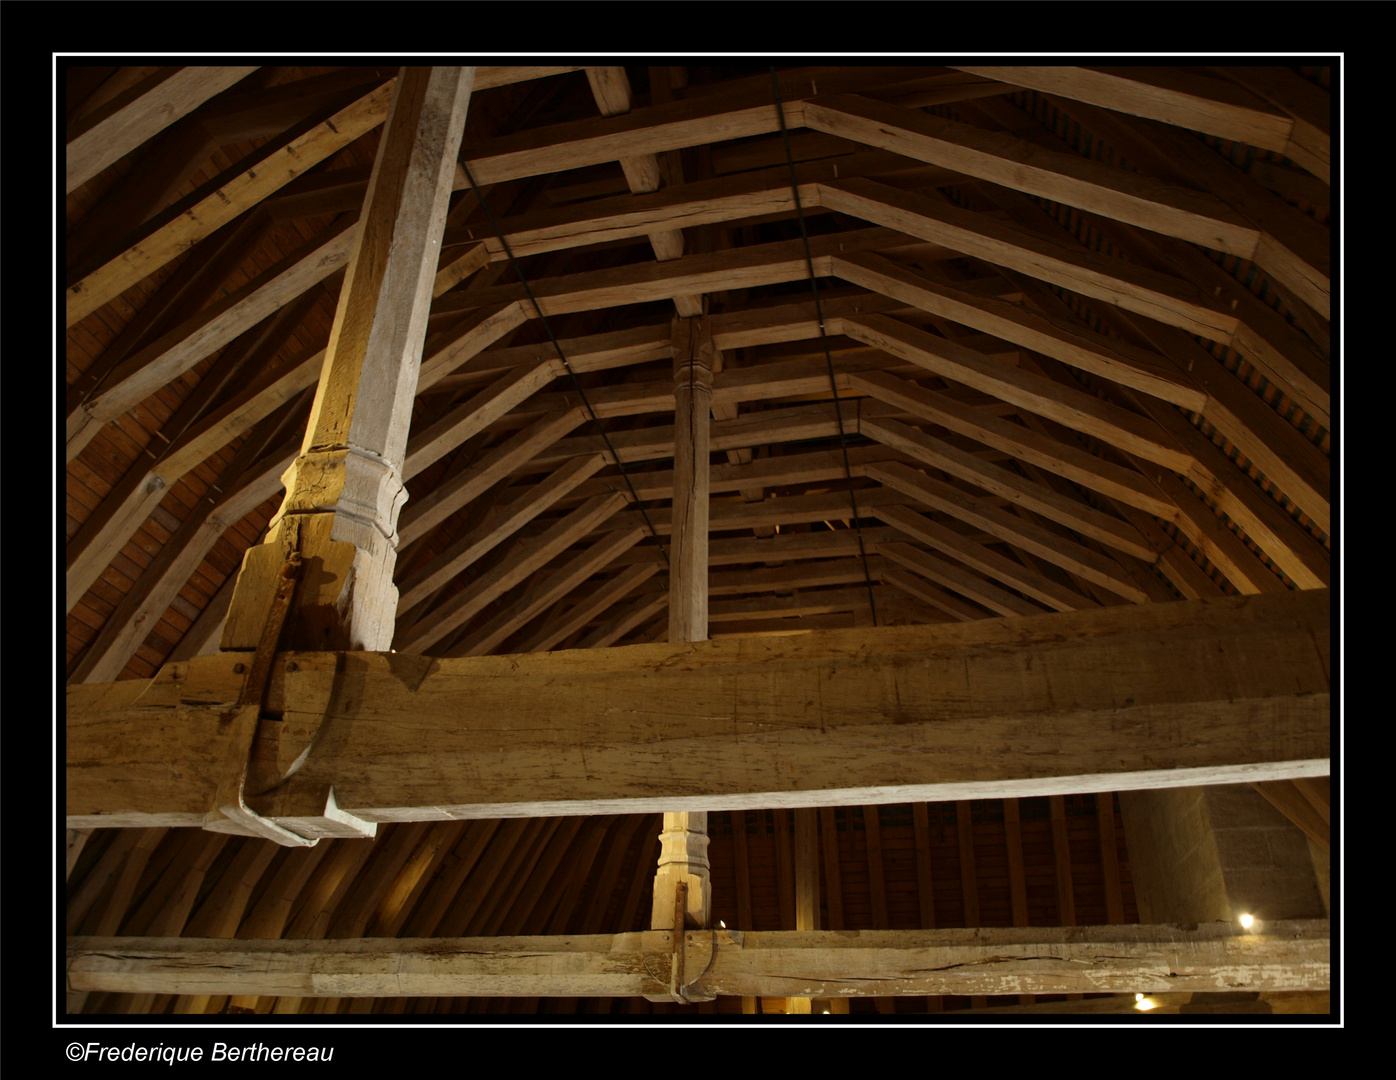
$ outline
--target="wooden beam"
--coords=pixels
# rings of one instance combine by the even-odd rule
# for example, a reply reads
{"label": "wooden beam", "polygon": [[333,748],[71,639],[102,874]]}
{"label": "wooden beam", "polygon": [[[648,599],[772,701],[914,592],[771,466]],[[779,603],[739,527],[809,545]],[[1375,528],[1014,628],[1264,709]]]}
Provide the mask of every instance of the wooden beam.
{"label": "wooden beam", "polygon": [[120,416],[258,323],[342,269],[355,247],[357,231],[352,222],[332,227],[328,236],[322,236],[298,249],[246,285],[208,305],[117,366],[101,388],[68,417],[65,456],[70,462],[106,423]]}
{"label": "wooden beam", "polygon": [[399,582],[398,615],[403,615],[443,586],[550,507],[603,466],[604,461],[598,454],[590,458],[577,458],[565,463],[555,471],[503,506],[492,509],[481,523],[434,557],[429,564],[409,574]]}
{"label": "wooden beam", "polygon": [[[323,732],[302,765],[272,793],[248,796],[262,815],[290,820],[324,811],[325,785],[332,785],[342,810],[371,821],[584,813],[723,809],[1037,795],[1327,775],[1329,749],[1329,595],[1313,592],[1114,607],[1020,619],[583,651],[447,660],[384,654],[293,654],[295,672],[275,664],[266,707],[283,718],[266,763],[281,772],[300,758],[308,732]],[[237,656],[223,654],[168,666],[154,679],[67,688],[67,827],[191,825],[203,820],[231,738],[210,721],[242,692]],[[675,776],[679,759],[701,764]],[[352,681],[352,696],[333,692]]]}
{"label": "wooden beam", "polygon": [[[1096,510],[1083,501],[1069,498],[980,457],[888,417],[861,421],[859,432],[969,483],[1108,546],[1149,562],[1156,561],[1157,555],[1128,523]],[[896,469],[893,463],[879,463],[877,469]],[[863,474],[876,477],[875,470],[865,469]],[[994,528],[983,527],[989,532],[997,532]]]}
{"label": "wooden beam", "polygon": [[398,514],[406,495],[401,474],[450,185],[474,77],[474,68],[406,68],[395,82],[385,128],[360,220],[359,241],[348,269],[301,453],[284,478],[287,493],[265,543],[247,552],[222,639],[225,650],[256,647],[276,580],[290,552],[299,551],[312,568],[297,588],[284,640],[315,647],[385,649],[391,644],[397,597],[393,579]]}
{"label": "wooden beam", "polygon": [[1150,67],[972,67],[956,66],[959,70],[1089,103],[1267,149],[1288,153],[1295,124],[1293,118],[1240,86],[1209,74],[1206,70]]}
{"label": "wooden beam", "polygon": [[1163,357],[1083,327],[1066,328],[1034,312],[993,297],[979,296],[932,278],[928,273],[900,265],[874,250],[836,256],[832,266],[839,278],[932,314],[1051,357],[1071,367],[1097,374],[1145,394],[1199,412],[1206,403],[1206,395]]}
{"label": "wooden beam", "polygon": [[571,635],[581,630],[605,611],[624,598],[659,571],[658,563],[636,564],[625,568],[597,584],[587,595],[575,599],[573,606],[564,613],[559,612],[557,619],[547,618],[532,638],[524,642],[516,651],[523,652],[547,651]]}
{"label": "wooden beam", "polygon": [[1073,391],[1037,374],[1003,366],[975,352],[887,316],[871,315],[845,319],[845,332],[851,337],[921,366],[939,376],[969,385],[980,391],[1056,421],[1175,471],[1185,471],[1191,462],[1145,418],[1078,391]]}
{"label": "wooden beam", "polygon": [[1164,183],[1071,153],[1040,151],[1013,137],[857,95],[830,95],[805,102],[804,115],[807,127],[845,137],[1055,202],[1073,206],[1249,259],[1255,257],[1259,231],[1221,200],[1206,192]]}
{"label": "wooden beam", "polygon": [[[685,934],[686,970],[701,973],[692,987],[710,995],[845,997],[892,995],[1255,990],[1329,990],[1330,942],[1327,919],[1273,922],[1262,934],[1248,934],[1229,922],[1192,927],[1148,926],[993,928],[898,931],[691,931]],[[68,990],[173,993],[254,993],[300,996],[630,996],[667,994],[667,963],[670,933],[653,931],[596,936],[330,941],[244,941],[78,937],[69,939],[65,973]]]}
{"label": "wooden beam", "polygon": [[[1006,798],[1002,801],[1008,859],[1012,923],[1016,928],[1029,926],[1025,866],[1023,854],[1020,807],[1019,800],[1015,798]],[[1033,995],[1020,995],[1019,1003],[1026,1006],[1034,1003]],[[1123,922],[1123,918],[1107,920],[1113,922]],[[1115,883],[1118,898],[1118,877]]]}
{"label": "wooden beam", "polygon": [[[1010,512],[897,462],[867,466],[865,474],[920,503],[948,514],[1035,556],[1056,564],[1083,578],[1137,603],[1149,598],[1122,572],[1116,563],[1081,544],[1023,520]],[[1141,543],[1137,549],[1151,555]],[[1021,491],[1024,485],[1017,483],[1016,488]]]}
{"label": "wooden beam", "polygon": [[640,528],[631,528],[607,534],[579,553],[544,580],[538,593],[499,613],[448,651],[449,656],[477,656],[487,654],[504,643],[512,634],[595,573],[603,569],[641,540],[644,534]]}
{"label": "wooden beam", "polygon": [[890,405],[905,409],[921,420],[926,420],[994,448],[1156,516],[1168,516],[1174,508],[1146,483],[1136,470],[1126,468],[1096,456],[1075,445],[1048,436],[982,410],[971,410],[947,395],[882,372],[866,372],[849,375],[850,386]]}
{"label": "wooden beam", "polygon": [[[675,319],[673,325],[673,395],[675,407],[674,491],[668,605],[670,642],[703,642],[708,638],[708,564],[710,421],[713,356],[710,325],[704,319]],[[707,811],[664,811],[659,867],[654,882],[651,928],[657,930],[676,926],[676,892],[682,884],[686,901],[684,908],[685,925],[708,926],[711,916],[711,882],[708,856]]]}
{"label": "wooden beam", "polygon": [[198,202],[174,216],[160,215],[154,226],[123,252],[67,289],[66,325],[73,325],[168,262],[186,248],[245,211],[301,173],[385,121],[394,84],[389,81],[323,121],[261,151],[222,186],[202,196]]}
{"label": "wooden beam", "polygon": [[989,577],[1012,587],[1027,596],[1057,611],[1080,611],[1097,606],[1094,601],[1060,584],[1046,576],[904,506],[875,504],[871,508],[872,514],[914,539],[929,545]]}
{"label": "wooden beam", "polygon": [[1080,248],[1070,238],[1013,223],[927,196],[906,192],[862,177],[820,185],[823,206],[985,261],[1164,322],[1211,340],[1229,340],[1239,323],[1197,287],[1177,277]]}
{"label": "wooden beam", "polygon": [[[1014,594],[1000,588],[958,566],[946,562],[905,543],[896,542],[888,543],[877,543],[877,551],[887,559],[972,600],[1000,615],[1038,615],[1044,613],[1042,608]],[[949,612],[965,620],[987,617],[987,612],[965,606],[956,606]],[[889,576],[885,580],[894,581]]]}
{"label": "wooden beam", "polygon": [[165,68],[85,116],[67,134],[65,191],[69,193],[174,122],[256,70],[256,66],[228,67],[195,67]]}
{"label": "wooden beam", "polygon": [[397,647],[406,652],[422,652],[468,622],[509,589],[518,584],[585,535],[614,516],[625,501],[620,493],[607,496],[596,496],[554,523],[542,534],[516,544],[504,559],[473,580],[466,588],[396,633]]}

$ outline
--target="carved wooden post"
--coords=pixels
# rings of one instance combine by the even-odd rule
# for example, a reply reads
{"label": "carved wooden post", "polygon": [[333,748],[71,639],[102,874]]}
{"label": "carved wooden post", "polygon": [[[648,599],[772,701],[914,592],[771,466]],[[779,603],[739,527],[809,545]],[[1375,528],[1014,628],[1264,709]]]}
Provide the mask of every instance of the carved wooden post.
{"label": "carved wooden post", "polygon": [[276,740],[280,734],[261,730],[262,693],[276,649],[387,651],[394,633],[397,590],[393,582],[399,512],[406,499],[402,470],[441,240],[475,68],[404,68],[397,79],[361,214],[358,245],[347,269],[301,453],[283,475],[286,494],[262,544],[247,551],[231,600],[222,640],[223,650],[256,650],[240,702],[229,772],[220,780],[214,806],[203,824],[207,829],[271,837],[284,844],[313,843],[318,836],[373,835],[374,825],[338,811],[332,786],[317,796],[319,815],[304,818],[293,831],[250,810],[243,799],[275,786],[282,778],[275,751],[251,752],[260,734]]}
{"label": "carved wooden post", "polygon": [[364,204],[357,249],[347,270],[302,451],[283,477],[287,493],[263,545],[248,550],[230,607],[222,643],[223,649],[255,649],[279,569],[292,549],[301,551],[305,565],[282,639],[283,648],[386,651],[392,640],[397,593],[393,583],[398,515],[406,497],[401,474],[442,232],[474,75],[474,68],[404,68],[397,81]]}
{"label": "carved wooden post", "polygon": [[[710,409],[712,392],[712,340],[706,319],[674,319],[675,424],[674,491],[670,564],[669,641],[706,641],[708,610],[708,557]],[[688,883],[687,923],[695,928],[708,926],[711,896],[706,812],[665,813],[659,862],[654,884],[652,928],[664,930],[673,926],[675,889],[680,880]]]}

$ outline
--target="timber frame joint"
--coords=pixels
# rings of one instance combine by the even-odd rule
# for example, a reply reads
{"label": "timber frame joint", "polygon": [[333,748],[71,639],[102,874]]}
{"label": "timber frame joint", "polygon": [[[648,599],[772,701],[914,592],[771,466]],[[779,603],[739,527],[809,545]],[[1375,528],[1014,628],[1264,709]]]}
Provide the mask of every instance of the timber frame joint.
{"label": "timber frame joint", "polygon": [[[250,665],[236,664],[233,671],[247,674],[236,703],[225,719],[232,725],[230,750],[225,759],[226,768],[215,793],[214,804],[203,820],[204,830],[261,837],[289,847],[308,847],[317,844],[321,835],[339,834],[372,837],[376,832],[376,823],[365,822],[338,809],[332,786],[327,792],[323,818],[338,825],[331,833],[319,828],[305,828],[316,835],[309,836],[260,814],[246,803],[249,779],[258,767],[258,748],[269,739],[263,714],[277,653],[277,648],[303,567],[298,530],[293,524],[289,537],[290,549],[277,575],[275,587]],[[301,763],[318,734],[318,728],[306,742],[306,748],[289,771]],[[294,660],[286,665],[288,673],[296,669]]]}

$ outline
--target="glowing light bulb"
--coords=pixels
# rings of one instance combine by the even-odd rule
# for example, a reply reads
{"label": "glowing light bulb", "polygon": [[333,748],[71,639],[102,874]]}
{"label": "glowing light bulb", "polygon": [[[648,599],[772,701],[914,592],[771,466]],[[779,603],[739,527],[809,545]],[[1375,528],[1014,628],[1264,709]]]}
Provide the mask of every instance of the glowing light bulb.
{"label": "glowing light bulb", "polygon": [[1143,993],[1135,993],[1135,1001],[1139,1002],[1144,1000],[1145,996]]}
{"label": "glowing light bulb", "polygon": [[1153,1001],[1147,998],[1142,998],[1136,1002],[1135,1008],[1141,1011],[1148,1011],[1154,1009],[1157,1005]]}
{"label": "glowing light bulb", "polygon": [[719,924],[720,928],[725,929],[726,929],[726,925],[724,921],[720,920],[719,919]]}
{"label": "glowing light bulb", "polygon": [[1242,914],[1239,919],[1240,923],[1244,929],[1250,929],[1254,923],[1254,919],[1252,915],[1248,914]]}

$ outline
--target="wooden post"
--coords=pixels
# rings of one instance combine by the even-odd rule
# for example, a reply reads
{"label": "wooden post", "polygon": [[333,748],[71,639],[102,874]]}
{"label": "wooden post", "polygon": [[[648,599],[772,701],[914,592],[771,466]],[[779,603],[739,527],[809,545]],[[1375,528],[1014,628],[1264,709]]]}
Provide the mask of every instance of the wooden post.
{"label": "wooden post", "polygon": [[398,514],[406,498],[402,470],[440,244],[475,68],[406,68],[397,81],[362,212],[358,244],[346,274],[302,451],[283,477],[287,494],[263,544],[248,550],[229,612],[222,643],[224,650],[256,648],[279,570],[291,551],[300,550],[305,566],[282,641],[292,647],[342,650],[387,651],[392,641],[397,592],[392,580],[396,554]]}
{"label": "wooden post", "polygon": [[[818,830],[818,808],[799,808],[794,811],[795,914],[797,931],[816,931],[820,929]],[[810,1014],[813,1010],[814,1001],[807,997],[788,998],[787,1012]]]}
{"label": "wooden post", "polygon": [[[675,319],[672,324],[676,414],[675,418],[674,491],[670,564],[669,642],[707,641],[708,573],[709,416],[712,390],[712,345],[710,328],[703,319]],[[708,858],[707,813],[703,812],[665,813],[658,870],[655,878],[652,929],[672,928],[675,888],[680,881],[687,882],[687,925],[706,928],[710,919],[711,890]]]}
{"label": "wooden post", "polygon": [[704,319],[674,319],[673,326],[675,397],[673,500],[669,618],[670,642],[705,641],[708,637],[708,562],[710,417],[713,369],[713,349],[710,324]]}

